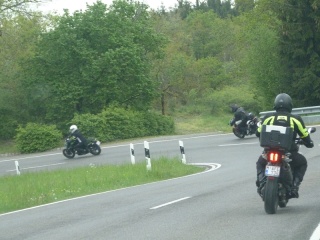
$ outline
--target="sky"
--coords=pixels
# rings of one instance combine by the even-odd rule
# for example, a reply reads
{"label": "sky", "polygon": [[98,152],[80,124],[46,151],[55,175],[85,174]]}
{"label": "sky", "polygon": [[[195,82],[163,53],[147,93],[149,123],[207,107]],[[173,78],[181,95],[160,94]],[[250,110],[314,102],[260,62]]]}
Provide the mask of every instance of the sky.
{"label": "sky", "polygon": [[[90,6],[98,0],[53,0],[50,2],[44,3],[39,6],[38,10],[48,13],[51,11],[55,11],[59,13],[63,13],[63,9],[69,9],[69,12],[72,13],[77,10],[81,10],[79,9],[85,10],[86,8],[86,4],[87,2]],[[168,9],[177,5],[178,1],[176,0],[136,0],[134,1],[139,1],[144,3],[148,5],[152,8],[154,9],[158,9],[162,4]],[[113,0],[101,0],[101,3],[102,2],[108,5],[108,6],[111,5]]]}

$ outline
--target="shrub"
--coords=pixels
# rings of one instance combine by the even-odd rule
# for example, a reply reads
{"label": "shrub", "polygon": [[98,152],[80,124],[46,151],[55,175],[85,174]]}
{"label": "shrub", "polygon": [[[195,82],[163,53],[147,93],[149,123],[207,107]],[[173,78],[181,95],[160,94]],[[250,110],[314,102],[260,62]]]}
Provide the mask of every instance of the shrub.
{"label": "shrub", "polygon": [[82,133],[87,137],[91,136],[98,138],[102,142],[126,139],[148,136],[152,136],[170,134],[174,134],[174,122],[172,118],[152,112],[148,112],[146,113],[118,107],[111,107],[105,109],[100,113],[96,115],[90,114],[75,115],[70,124],[76,124]]}
{"label": "shrub", "polygon": [[61,142],[62,136],[61,132],[57,129],[55,125],[47,125],[32,123],[28,123],[25,127],[19,126],[15,138],[18,150],[22,153],[40,152],[55,148],[60,146]]}

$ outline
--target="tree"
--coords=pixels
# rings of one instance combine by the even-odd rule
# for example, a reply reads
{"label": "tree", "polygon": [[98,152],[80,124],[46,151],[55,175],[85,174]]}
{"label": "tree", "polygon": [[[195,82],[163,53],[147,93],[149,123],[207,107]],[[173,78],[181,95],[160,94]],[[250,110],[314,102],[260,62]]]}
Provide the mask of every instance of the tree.
{"label": "tree", "polygon": [[237,60],[240,64],[238,75],[240,81],[251,85],[252,92],[256,94],[257,97],[262,96],[265,101],[260,103],[261,107],[272,107],[270,100],[274,98],[279,91],[284,91],[284,88],[282,84],[283,80],[286,76],[286,64],[283,60],[280,53],[280,44],[277,30],[280,23],[274,16],[263,13],[259,9],[251,12],[242,14],[236,18],[236,22],[239,28],[237,39]]}
{"label": "tree", "polygon": [[255,1],[253,0],[235,0],[235,6],[234,8],[237,14],[242,14],[240,13],[248,12],[254,9],[255,5]]}
{"label": "tree", "polygon": [[162,48],[165,42],[163,36],[154,32],[149,23],[149,15],[146,5],[124,1],[115,1],[109,8],[99,1],[89,7],[85,12],[77,11],[71,16],[67,10],[59,20],[55,28],[43,34],[37,47],[35,56],[25,64],[26,80],[26,86],[29,90],[29,106],[34,115],[39,115],[48,122],[57,122],[62,123],[71,119],[75,113],[99,113],[104,107],[114,104],[133,107],[137,109],[148,109],[154,97],[156,88],[155,83],[149,78],[150,60],[161,56]]}
{"label": "tree", "polygon": [[21,14],[25,15],[31,13],[30,8],[29,10],[29,5],[32,4],[42,3],[46,1],[44,0],[13,0],[15,1],[9,0],[1,0],[0,3],[0,16],[2,15],[2,18],[1,16],[0,20],[3,19],[3,15],[4,16],[15,14]]}
{"label": "tree", "polygon": [[319,30],[320,10],[320,1],[273,0],[269,1],[264,0],[260,3],[265,11],[267,9],[270,11],[281,21],[281,25],[278,29],[278,36],[280,37],[281,49],[281,56],[284,61],[286,68],[285,72],[286,76],[281,83],[282,87],[295,100],[295,106],[313,105],[320,100],[320,48],[319,44],[320,40]]}
{"label": "tree", "polygon": [[42,30],[45,25],[41,16],[34,15],[26,17],[26,16],[17,14],[17,15],[9,19],[2,19],[2,25],[3,33],[0,39],[0,113],[2,117],[0,124],[0,138],[11,138],[15,133],[15,128],[17,124],[25,121],[27,117],[26,110],[24,103],[24,89],[20,87],[22,79],[20,73],[21,69],[20,62],[32,56],[37,39]]}

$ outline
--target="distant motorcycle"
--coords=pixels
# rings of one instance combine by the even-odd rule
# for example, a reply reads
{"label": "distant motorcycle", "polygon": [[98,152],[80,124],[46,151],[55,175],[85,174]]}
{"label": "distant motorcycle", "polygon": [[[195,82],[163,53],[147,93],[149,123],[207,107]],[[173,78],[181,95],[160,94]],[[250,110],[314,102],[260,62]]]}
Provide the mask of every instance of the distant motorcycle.
{"label": "distant motorcycle", "polygon": [[65,147],[62,152],[63,152],[63,154],[66,158],[70,159],[74,158],[76,154],[79,155],[84,155],[90,153],[93,155],[99,155],[101,152],[100,143],[101,142],[93,138],[88,138],[87,142],[88,140],[87,148],[83,148],[77,147],[78,141],[75,137],[68,137],[65,141]]}
{"label": "distant motorcycle", "polygon": [[[251,113],[248,114],[248,119],[246,123],[245,127],[242,127],[243,124],[241,124],[243,120],[239,120],[234,123],[232,127],[233,127],[233,134],[239,138],[243,138],[250,135],[255,134],[256,130],[257,130],[258,126],[259,119]],[[231,118],[230,123],[234,120],[232,119]]]}

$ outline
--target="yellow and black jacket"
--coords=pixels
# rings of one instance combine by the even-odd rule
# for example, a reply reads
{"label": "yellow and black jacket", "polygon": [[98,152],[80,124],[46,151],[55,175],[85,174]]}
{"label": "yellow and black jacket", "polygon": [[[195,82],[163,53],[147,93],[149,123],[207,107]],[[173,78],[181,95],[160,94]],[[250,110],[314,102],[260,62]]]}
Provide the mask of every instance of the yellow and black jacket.
{"label": "yellow and black jacket", "polygon": [[[310,136],[301,117],[287,112],[274,112],[276,113],[271,113],[266,115],[261,121],[261,125],[274,125],[287,127],[291,127],[294,131],[293,137],[296,138],[298,134],[303,141],[304,141],[306,145],[310,144],[311,140]],[[260,138],[261,126],[257,129],[256,136]],[[291,147],[291,151],[293,151],[297,149],[296,145],[295,144]]]}

